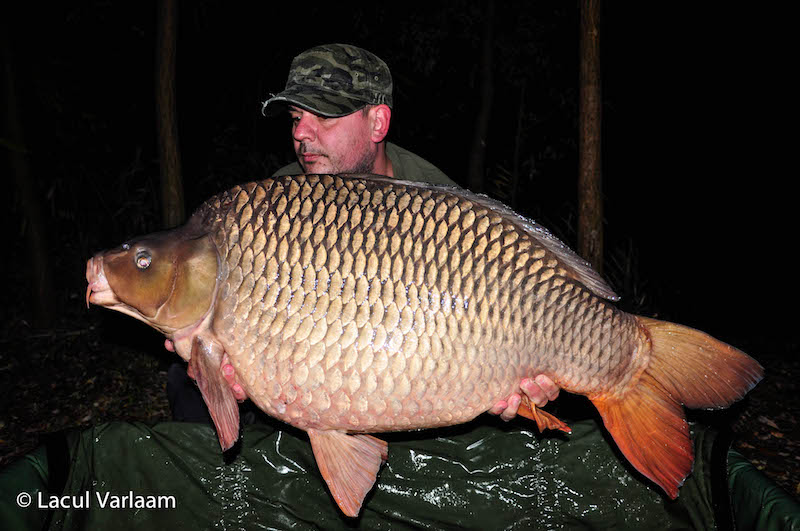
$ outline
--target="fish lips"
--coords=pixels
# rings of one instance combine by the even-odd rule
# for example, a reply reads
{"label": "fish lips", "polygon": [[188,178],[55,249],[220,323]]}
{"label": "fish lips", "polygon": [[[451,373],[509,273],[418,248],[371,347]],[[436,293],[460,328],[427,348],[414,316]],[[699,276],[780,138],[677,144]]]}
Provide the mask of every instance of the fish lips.
{"label": "fish lips", "polygon": [[91,258],[87,261],[86,276],[87,281],[86,302],[88,308],[90,303],[100,306],[113,306],[121,303],[111,288],[105,275],[103,268],[103,255],[98,255]]}

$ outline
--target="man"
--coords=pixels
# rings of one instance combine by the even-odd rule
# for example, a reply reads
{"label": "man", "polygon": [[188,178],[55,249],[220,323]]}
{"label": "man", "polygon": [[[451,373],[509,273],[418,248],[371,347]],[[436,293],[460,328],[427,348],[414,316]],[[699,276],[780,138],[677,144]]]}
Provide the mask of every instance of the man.
{"label": "man", "polygon": [[[434,470],[415,483],[398,472],[387,471],[387,481],[400,481],[401,489],[404,504],[411,491],[426,503],[464,515],[459,501],[462,492],[478,492],[477,501],[493,508],[517,506],[513,496],[523,485],[520,495],[529,499],[552,501],[541,506],[551,519],[556,514],[571,522],[586,518],[603,527],[618,527],[627,522],[628,514],[638,526],[640,518],[651,517],[660,524],[649,527],[668,527],[665,512],[681,513],[683,501],[673,502],[665,507],[644,484],[634,495],[624,463],[617,463],[604,439],[593,419],[574,422],[572,439],[580,443],[559,446],[555,437],[541,440],[532,459],[514,464],[510,475],[497,485],[491,482],[497,471],[510,470],[494,461],[496,451],[506,452],[503,463],[509,463],[516,443],[528,445],[522,431],[501,434],[497,443],[490,442],[498,431],[480,432],[481,427],[460,436],[464,439],[475,436],[452,468],[452,475],[443,480]],[[387,65],[371,53],[353,46],[334,44],[311,48],[293,60],[285,90],[265,101],[262,111],[289,111],[294,149],[298,160],[275,172],[275,176],[308,173],[371,173],[405,180],[454,185],[438,168],[414,154],[386,141],[392,114],[392,81]],[[702,474],[699,481],[690,476],[688,483],[702,482],[702,488],[696,485],[684,490],[682,497],[690,508],[700,508],[706,521],[713,521],[708,473]],[[548,378],[541,375],[521,382],[521,390],[539,407],[556,398],[560,389]],[[430,454],[399,451],[400,457],[411,456],[405,465],[416,471],[427,466],[424,456],[431,457],[439,468],[450,460],[438,457],[452,453],[447,441],[437,438],[429,442],[434,449]],[[499,402],[488,411],[508,421],[517,414],[522,395],[515,393]],[[236,381],[233,367],[223,359],[222,372],[238,400],[246,399],[245,391]],[[621,512],[597,500],[630,500],[635,510]],[[711,450],[720,445],[704,444],[701,463],[709,463]],[[271,450],[277,460],[285,449],[277,438]],[[562,470],[569,470],[565,477],[573,482],[569,488],[557,474]],[[592,489],[580,490],[582,478],[590,478]],[[517,473],[537,480],[517,481]],[[540,481],[543,477],[554,478],[552,485]],[[284,475],[287,471],[279,470],[274,476]]]}

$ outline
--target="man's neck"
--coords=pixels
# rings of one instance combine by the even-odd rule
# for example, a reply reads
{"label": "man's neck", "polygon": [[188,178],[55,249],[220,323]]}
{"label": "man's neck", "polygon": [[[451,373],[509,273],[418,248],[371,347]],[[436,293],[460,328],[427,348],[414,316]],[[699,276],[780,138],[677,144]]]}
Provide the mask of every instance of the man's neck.
{"label": "man's neck", "polygon": [[386,152],[385,146],[385,142],[381,142],[378,148],[378,152],[373,167],[373,173],[377,175],[382,175],[394,178],[394,174],[392,164]]}

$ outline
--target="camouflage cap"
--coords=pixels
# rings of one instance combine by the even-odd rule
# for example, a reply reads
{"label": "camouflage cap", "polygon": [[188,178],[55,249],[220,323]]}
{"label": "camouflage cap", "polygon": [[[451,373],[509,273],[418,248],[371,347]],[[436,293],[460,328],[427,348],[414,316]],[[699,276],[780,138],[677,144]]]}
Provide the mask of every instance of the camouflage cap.
{"label": "camouflage cap", "polygon": [[278,94],[274,94],[263,104],[262,113],[266,114],[267,107],[272,103],[281,102],[291,104],[325,117],[341,117],[352,113],[369,104],[385,104],[392,108],[392,80],[390,71],[385,62],[370,52],[352,45],[342,44],[328,44],[315,47],[301,53],[293,59],[285,89]]}

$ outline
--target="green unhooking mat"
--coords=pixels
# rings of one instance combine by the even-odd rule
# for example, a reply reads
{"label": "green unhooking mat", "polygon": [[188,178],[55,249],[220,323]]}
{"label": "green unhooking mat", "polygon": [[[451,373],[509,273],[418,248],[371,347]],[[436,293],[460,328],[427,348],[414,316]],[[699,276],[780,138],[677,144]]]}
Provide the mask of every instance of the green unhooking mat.
{"label": "green unhooking mat", "polygon": [[[281,425],[259,424],[244,427],[242,441],[223,457],[212,426],[189,423],[164,423],[152,426],[136,423],[113,422],[57,437],[0,473],[0,521],[2,529],[291,529],[706,529],[733,527],[731,513],[747,528],[800,529],[800,512],[793,500],[774,492],[767,496],[770,509],[766,515],[759,501],[770,483],[744,459],[730,465],[741,467],[727,478],[728,446],[712,430],[693,425],[696,455],[694,471],[684,484],[676,501],[670,501],[626,464],[593,419],[571,423],[572,435],[540,435],[523,422],[505,424],[482,415],[476,422],[444,430],[380,435],[389,442],[389,458],[357,519],[346,518],[338,509],[318,472],[306,434]],[[735,502],[732,513],[727,489],[730,480]]]}

